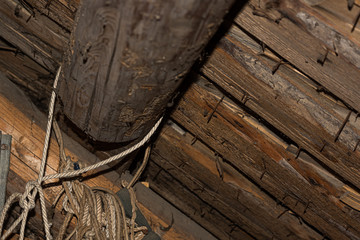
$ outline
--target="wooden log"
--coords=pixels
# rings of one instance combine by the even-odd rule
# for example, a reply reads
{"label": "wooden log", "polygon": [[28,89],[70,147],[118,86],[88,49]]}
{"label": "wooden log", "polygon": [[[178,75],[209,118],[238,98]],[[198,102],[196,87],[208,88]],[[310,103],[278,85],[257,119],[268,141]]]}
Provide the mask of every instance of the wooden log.
{"label": "wooden log", "polygon": [[[204,74],[218,84],[228,92],[267,121],[273,126],[293,140],[296,144],[310,153],[336,172],[356,186],[360,187],[358,180],[360,167],[357,160],[360,156],[360,152],[355,149],[360,133],[360,127],[356,121],[356,114],[351,114],[349,120],[340,132],[342,126],[350,110],[327,96],[319,93],[317,87],[319,87],[301,74],[286,67],[281,67],[273,75],[273,69],[281,60],[272,55],[261,54],[261,46],[235,26],[230,31],[228,36],[221,40],[219,45],[203,69]],[[274,61],[269,61],[268,57],[274,57]]]}
{"label": "wooden log", "polygon": [[[255,127],[251,127],[238,115],[232,110],[221,104],[218,107],[210,122],[207,116],[213,109],[219,100],[210,97],[208,92],[199,87],[195,87],[186,93],[173,114],[174,119],[220,154],[236,168],[238,169],[273,196],[283,203],[307,222],[316,228],[325,236],[336,239],[348,239],[359,238],[360,234],[357,230],[360,223],[358,219],[345,213],[333,203],[333,200],[339,201],[314,188],[306,179],[299,174],[290,163],[294,161],[293,157],[287,153],[285,149],[280,149],[264,138],[259,131]],[[343,226],[352,226],[347,228]],[[286,159],[290,159],[289,163]],[[204,112],[207,113],[204,117]]]}
{"label": "wooden log", "polygon": [[64,64],[64,77],[61,81],[60,94],[64,107],[64,113],[81,129],[98,141],[109,142],[119,142],[130,141],[146,134],[164,111],[167,104],[191,66],[198,57],[200,52],[217,29],[223,18],[234,1],[230,0],[224,1],[217,0],[197,1],[159,0],[154,2],[138,1],[83,1],[78,11],[76,26],[71,38],[71,45]]}
{"label": "wooden log", "polygon": [[[2,75],[0,75],[0,80],[2,88],[0,90],[0,129],[3,133],[12,134],[12,145],[10,159],[10,174],[12,177],[8,183],[9,188],[13,192],[23,192],[26,182],[36,179],[40,165],[40,159],[42,155],[43,143],[45,132],[40,126],[45,126],[46,121],[46,117],[34,107],[18,88]],[[99,174],[104,168],[97,171],[93,171],[83,175],[85,182],[90,186],[100,186],[116,192],[120,189],[120,177],[116,172],[112,171],[103,174]],[[66,154],[70,156],[73,161],[78,161],[82,166],[98,162],[98,158],[64,135],[65,147]],[[46,174],[51,174],[57,172],[59,157],[59,150],[55,139],[51,139],[46,170]],[[191,233],[186,233],[174,227],[162,235],[163,239],[191,239]],[[152,213],[150,209],[145,208],[139,201],[138,206],[143,212],[148,221],[151,219],[155,227],[157,223],[166,226],[166,223],[160,218]],[[45,198],[49,207],[56,196],[59,190],[57,186],[49,186],[44,189]],[[36,227],[42,229],[40,212],[37,212],[37,222]],[[54,225],[60,226],[61,219],[54,218]],[[95,177],[88,177],[93,174]],[[11,182],[14,178],[16,181]]]}
{"label": "wooden log", "polygon": [[[323,43],[319,40],[311,36],[297,26],[286,18],[282,18],[279,23],[270,19],[260,16],[253,15],[253,11],[248,5],[237,17],[235,22],[251,34],[257,38],[267,46],[275,51],[285,59],[295,66],[349,105],[357,111],[360,111],[360,70],[346,61],[340,56],[335,56],[335,54],[327,54],[326,60],[324,64],[318,63],[318,59],[324,56],[327,50],[323,47]],[[255,7],[257,1],[250,1]]]}
{"label": "wooden log", "polygon": [[[155,172],[156,179],[153,180],[157,182],[163,178],[164,183],[160,185],[168,188],[179,189],[173,192],[173,195],[178,196],[179,200],[174,202],[175,205],[188,202],[192,207],[197,201],[192,196],[190,199],[184,198],[185,191],[190,191],[198,198],[205,202],[205,206],[201,206],[201,200],[197,209],[197,215],[200,220],[210,218],[213,212],[219,211],[223,215],[234,222],[229,226],[221,227],[217,228],[223,231],[230,228],[227,234],[236,240],[240,237],[233,234],[240,234],[242,228],[258,239],[264,238],[258,235],[261,231],[255,231],[247,226],[246,221],[232,218],[232,213],[237,211],[244,217],[255,223],[263,229],[271,232],[271,237],[281,239],[285,238],[304,239],[321,239],[321,236],[305,224],[300,225],[297,217],[288,213],[287,209],[279,205],[272,199],[228,164],[223,161],[219,167],[218,159],[213,152],[198,141],[191,145],[193,137],[187,133],[182,135],[171,127],[165,127],[156,142],[151,157],[152,161],[164,168],[164,173],[168,176],[164,179],[161,171],[157,177]],[[183,190],[178,187],[171,187],[172,183],[170,174],[186,188]],[[231,206],[227,210],[223,209],[218,205],[222,202]],[[170,190],[163,190],[157,186],[158,192],[165,192]],[[223,179],[218,176],[221,171]],[[210,198],[206,197],[205,194],[210,194]],[[218,226],[218,221],[212,223]],[[284,215],[278,218],[283,212]],[[207,204],[212,207],[206,207]],[[265,239],[270,237],[266,235]],[[245,209],[240,210],[243,206]],[[232,226],[236,226],[232,230]]]}

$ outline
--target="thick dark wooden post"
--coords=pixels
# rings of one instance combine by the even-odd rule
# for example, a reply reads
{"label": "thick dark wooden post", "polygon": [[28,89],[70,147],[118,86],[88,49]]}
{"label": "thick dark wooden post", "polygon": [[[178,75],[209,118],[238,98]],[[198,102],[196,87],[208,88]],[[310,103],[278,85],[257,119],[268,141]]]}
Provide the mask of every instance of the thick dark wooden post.
{"label": "thick dark wooden post", "polygon": [[217,29],[234,0],[118,0],[96,1],[84,0],[79,8],[74,31],[71,38],[71,44],[69,53],[65,60],[64,69],[64,77],[61,81],[59,94],[64,105],[64,112],[76,125],[96,140],[108,142],[121,142],[135,139],[145,134],[164,111],[167,103],[185,75],[198,57],[200,52]]}

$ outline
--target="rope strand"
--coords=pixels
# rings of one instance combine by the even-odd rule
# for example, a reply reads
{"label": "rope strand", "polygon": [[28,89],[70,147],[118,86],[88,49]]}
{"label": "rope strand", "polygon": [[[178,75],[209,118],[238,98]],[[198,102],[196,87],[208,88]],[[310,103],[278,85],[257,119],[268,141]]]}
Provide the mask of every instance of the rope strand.
{"label": "rope strand", "polygon": [[[131,195],[132,209],[133,216],[130,221],[130,227],[127,223],[124,208],[118,196],[107,189],[97,188],[91,188],[79,181],[63,182],[63,187],[53,206],[54,208],[64,191],[63,204],[64,208],[67,212],[66,218],[59,235],[57,239],[63,239],[67,226],[73,217],[76,217],[79,225],[65,239],[70,239],[75,234],[76,239],[92,239],[95,237],[98,239],[104,239],[107,231],[112,239],[129,239],[129,233],[128,228],[129,226],[131,239],[134,239],[135,219],[136,215],[135,210],[135,195],[132,186],[138,178],[146,165],[150,152],[150,147],[148,147],[145,154],[143,163],[127,187]],[[57,86],[61,70],[60,65],[55,78],[49,108],[48,118],[40,168],[37,180],[27,182],[24,194],[16,193],[12,194],[7,200],[1,213],[0,222],[0,232],[1,240],[6,239],[21,222],[20,240],[24,239],[27,217],[31,209],[35,208],[35,200],[38,193],[46,237],[47,240],[53,240],[50,230],[51,224],[48,219],[43,190],[41,184],[47,180],[54,179],[61,179],[80,176],[78,175],[98,168],[121,158],[129,154],[143,146],[152,136],[158,128],[163,118],[162,116],[143,139],[131,147],[118,154],[100,162],[79,170],[70,171],[70,159],[66,157],[61,132],[56,122],[54,122],[54,130],[59,143],[60,155],[59,173],[44,176],[52,127],[56,94],[55,90]],[[6,233],[2,234],[4,223],[7,213],[11,206],[17,200],[23,210],[19,217],[13,223]],[[104,210],[100,210],[94,206],[99,206],[99,201],[110,206]],[[109,219],[103,219],[102,213],[111,218]],[[102,229],[104,226],[103,220],[105,224],[106,231]],[[107,214],[103,211],[112,211]],[[123,231],[120,231],[120,227],[123,227]]]}

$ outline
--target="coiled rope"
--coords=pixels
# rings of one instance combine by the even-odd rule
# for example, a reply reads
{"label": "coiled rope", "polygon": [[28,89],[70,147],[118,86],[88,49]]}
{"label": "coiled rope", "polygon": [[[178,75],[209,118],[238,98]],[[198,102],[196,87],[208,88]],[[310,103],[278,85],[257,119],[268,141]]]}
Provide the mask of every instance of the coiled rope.
{"label": "coiled rope", "polygon": [[[56,95],[55,91],[61,70],[61,65],[57,72],[53,86],[53,89],[49,106],[49,111],[44,145],[38,179],[27,183],[23,194],[17,193],[12,194],[8,199],[1,213],[0,222],[0,232],[1,240],[5,240],[14,230],[17,226],[21,223],[19,240],[23,240],[29,211],[35,207],[35,199],[39,193],[40,204],[46,237],[47,240],[52,240],[53,238],[50,232],[51,223],[49,223],[43,190],[41,185],[44,181],[52,179],[60,179],[76,177],[83,173],[93,170],[119,159],[129,154],[143,146],[151,137],[155,132],[159,126],[163,117],[160,118],[146,136],[138,143],[120,153],[105,160],[79,170],[74,170],[70,171],[71,161],[66,157],[62,140],[61,132],[56,122],[53,122],[53,118]],[[65,191],[66,195],[63,200],[63,207],[66,212],[65,220],[61,228],[57,239],[63,239],[67,227],[74,215],[77,217],[78,224],[74,231],[65,239],[70,239],[76,231],[77,239],[128,239],[128,234],[126,224],[130,225],[130,238],[135,240],[135,232],[140,232],[145,229],[135,226],[135,195],[131,187],[140,175],[146,164],[151,149],[148,147],[145,154],[144,161],[129,184],[123,183],[124,187],[128,188],[130,194],[133,211],[132,218],[127,222],[121,202],[117,195],[103,188],[91,188],[79,181],[63,182],[63,189],[55,200],[53,206],[54,207],[61,196]],[[60,151],[60,164],[59,173],[44,176],[51,131],[53,125],[59,143]],[[10,208],[17,200],[22,210],[20,215],[13,223],[7,231],[3,234],[4,223],[7,213]],[[115,222],[124,226],[123,238],[121,231],[116,226]],[[102,227],[106,231],[99,231]]]}

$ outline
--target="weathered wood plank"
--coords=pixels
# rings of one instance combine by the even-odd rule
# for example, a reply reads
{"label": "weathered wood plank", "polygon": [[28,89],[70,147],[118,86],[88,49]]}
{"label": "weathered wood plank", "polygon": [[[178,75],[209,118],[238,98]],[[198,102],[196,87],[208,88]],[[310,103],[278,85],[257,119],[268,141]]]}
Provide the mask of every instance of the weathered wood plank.
{"label": "weathered wood plank", "polygon": [[356,27],[355,31],[351,32],[355,20],[359,11],[355,6],[352,10],[348,10],[347,1],[343,1],[331,0],[323,1],[319,4],[310,8],[300,1],[285,1],[287,4],[282,4],[278,10],[284,15],[292,20],[296,24],[304,29],[312,35],[323,42],[329,50],[343,56],[348,61],[360,69],[360,29]]}
{"label": "weathered wood plank", "polygon": [[[278,148],[268,141],[264,139],[256,128],[251,127],[239,116],[226,107],[221,104],[218,107],[216,112],[208,123],[207,116],[204,116],[204,111],[210,113],[218,101],[210,96],[207,91],[195,86],[184,95],[173,115],[174,119],[220,154],[234,166],[250,178],[260,186],[287,206],[307,222],[315,227],[326,236],[336,239],[348,239],[359,238],[360,233],[356,230],[360,224],[360,222],[355,218],[346,214],[332,202],[335,201],[340,202],[314,188],[305,178],[298,174],[291,164],[294,158],[284,150]],[[348,230],[345,226],[351,226]],[[286,159],[290,159],[289,163]]]}
{"label": "weathered wood plank", "polygon": [[52,58],[59,62],[62,60],[61,57],[64,50],[67,47],[70,34],[61,27],[46,16],[42,14],[35,9],[33,11],[36,17],[32,17],[32,12],[23,7],[18,0],[4,0],[1,4],[0,12],[3,14],[2,17],[7,17],[8,19],[22,27],[21,32],[28,37],[30,40],[43,42],[44,45],[52,49],[51,54]]}
{"label": "weathered wood plank", "polygon": [[[0,70],[6,77],[19,86],[23,89],[37,106],[40,107],[46,111],[48,103],[50,98],[53,75],[38,64],[30,58],[20,52],[16,53],[16,49],[12,49],[15,51],[1,51],[0,58]],[[1,41],[1,47],[6,47],[11,49],[12,47]]]}
{"label": "weathered wood plank", "polygon": [[[192,136],[180,134],[170,127],[165,127],[159,136],[155,144],[151,158],[153,161],[161,166],[175,178],[192,191],[198,198],[202,199],[214,209],[208,208],[203,208],[200,213],[202,218],[207,218],[212,215],[212,211],[217,210],[234,221],[235,226],[245,229],[246,222],[239,220],[237,221],[231,218],[231,212],[238,211],[246,218],[256,223],[261,227],[271,232],[272,237],[280,239],[288,238],[291,239],[322,239],[320,235],[306,226],[306,224],[300,225],[298,218],[290,214],[286,214],[280,218],[277,217],[288,210],[279,205],[272,199],[263,192],[229,165],[223,161],[217,170],[215,153],[208,149],[206,154],[206,148],[198,142],[191,145]],[[224,210],[218,208],[220,200],[228,204],[232,209]],[[193,185],[189,183],[189,179],[193,178],[202,184],[195,189]],[[208,193],[213,197],[209,199],[203,196]],[[237,239],[231,231],[227,233],[233,238]],[[221,167],[223,179],[218,176]],[[167,184],[172,184],[170,179]],[[245,209],[239,210],[245,205]],[[175,192],[179,196],[183,195]],[[178,201],[188,201],[186,199]]]}
{"label": "weathered wood plank", "polygon": [[27,35],[27,31],[21,26],[14,22],[4,14],[0,12],[0,36],[10,43],[15,46],[19,49],[24,53],[29,56],[46,69],[54,72],[59,63],[57,58],[52,57],[60,54],[56,54],[56,50],[48,46],[40,40],[35,38],[30,35]]}
{"label": "weathered wood plank", "polygon": [[5,203],[6,195],[6,185],[9,168],[10,156],[11,140],[11,136],[2,134],[0,130],[0,181],[0,211],[2,210]]}
{"label": "weathered wood plank", "polygon": [[[318,63],[318,59],[326,53],[326,49],[320,41],[306,33],[288,19],[284,18],[277,24],[276,22],[263,17],[254,15],[250,7],[248,5],[238,16],[235,21],[238,24],[243,28],[279,54],[285,59],[319,83],[331,92],[358,111],[360,111],[360,71],[359,69],[343,60],[341,56],[336,56],[331,53],[327,54],[327,59],[323,65]],[[252,1],[254,6],[256,6],[256,1]]]}
{"label": "weathered wood plank", "polygon": [[79,5],[79,1],[75,0],[71,0],[71,5],[74,7],[67,7],[58,0],[53,0],[49,1],[45,0],[27,0],[26,2],[32,7],[36,9],[42,14],[48,17],[61,26],[65,29],[65,30],[70,32],[73,28],[75,15],[75,8]]}
{"label": "weathered wood plank", "polygon": [[[272,75],[273,67],[282,59],[273,59],[276,61],[269,61],[265,53],[261,55],[261,46],[237,28],[233,27],[228,36],[221,40],[218,47],[203,68],[203,72],[207,76],[248,107],[254,111],[276,128],[293,140],[297,145],[306,150],[340,175],[356,186],[360,187],[358,180],[360,176],[358,170],[360,166],[358,162],[360,152],[354,150],[360,136],[360,127],[356,120],[356,114],[352,114],[349,121],[340,135],[336,137],[347,115],[350,110],[338,104],[327,96],[319,93],[316,88],[317,86],[300,74],[283,66]],[[245,97],[250,100],[243,101]]]}
{"label": "weathered wood plank", "polygon": [[150,161],[147,168],[147,172],[145,173],[150,184],[150,188],[164,198],[199,224],[210,231],[215,236],[219,239],[227,239],[231,238],[236,239],[254,239],[237,227],[219,211],[213,208],[190,191],[180,182],[177,180],[169,173],[158,165],[153,161]]}
{"label": "weathered wood plank", "polygon": [[234,0],[222,1],[218,0],[196,1],[158,0],[153,2],[129,1],[84,1],[78,11],[78,17],[75,30],[70,40],[71,44],[68,55],[65,59],[64,70],[64,78],[62,79],[59,93],[64,105],[64,113],[81,129],[98,141],[113,142],[120,142],[133,140],[145,134],[153,125],[164,111],[168,102],[205,45],[217,29]]}

